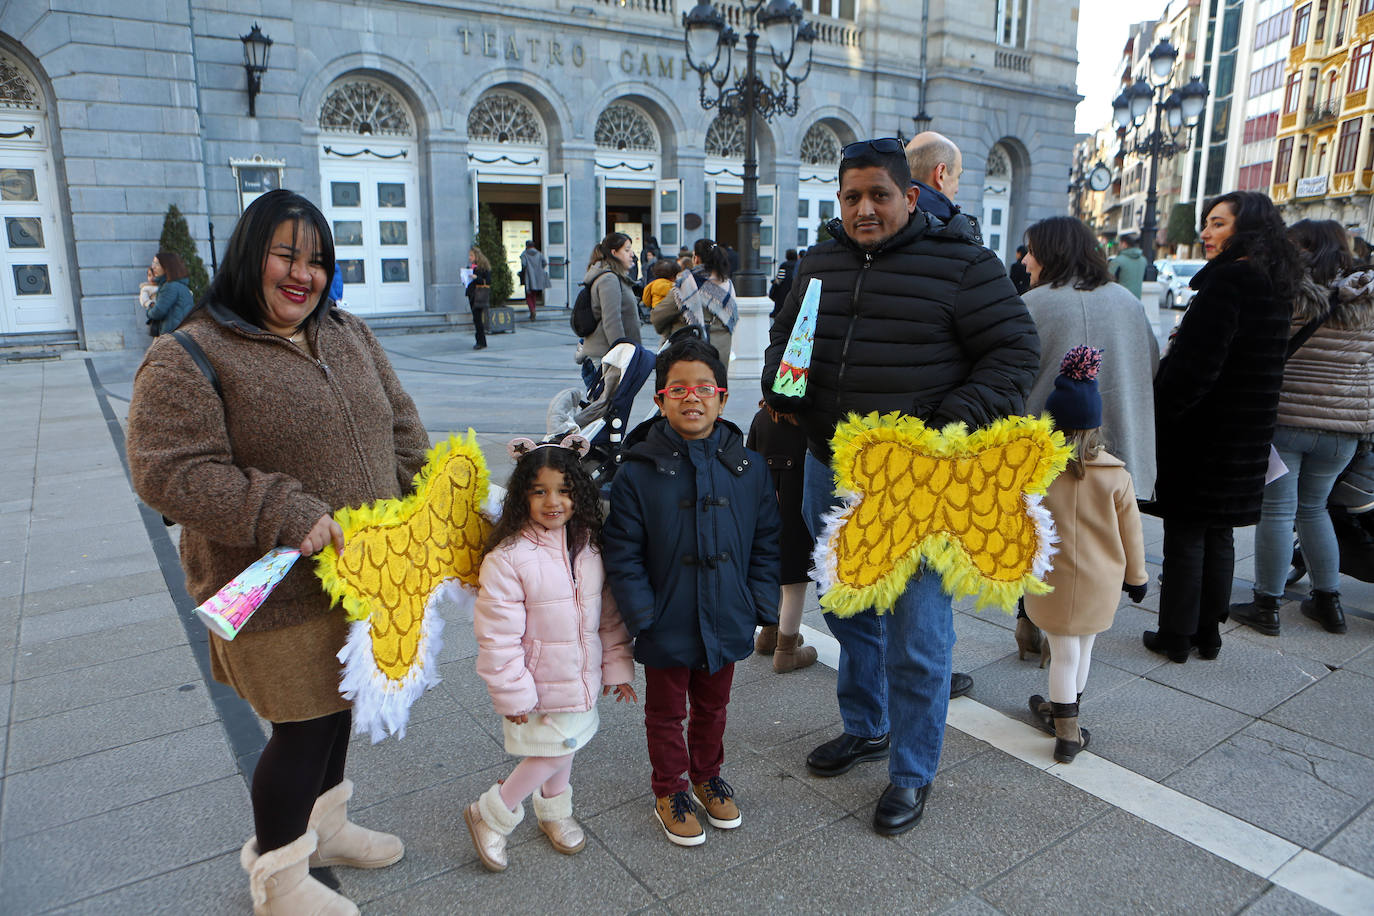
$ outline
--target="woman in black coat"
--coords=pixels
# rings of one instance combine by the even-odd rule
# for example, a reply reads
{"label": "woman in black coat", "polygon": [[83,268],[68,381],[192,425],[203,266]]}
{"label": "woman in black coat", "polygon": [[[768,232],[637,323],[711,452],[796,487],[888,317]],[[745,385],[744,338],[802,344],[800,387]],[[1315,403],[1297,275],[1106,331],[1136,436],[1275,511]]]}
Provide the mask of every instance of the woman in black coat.
{"label": "woman in black coat", "polygon": [[1154,384],[1158,473],[1156,487],[1157,509],[1164,522],[1163,573],[1158,630],[1144,633],[1144,646],[1180,664],[1195,646],[1204,659],[1215,659],[1221,645],[1218,627],[1227,617],[1234,567],[1233,526],[1253,525],[1259,520],[1288,339],[1292,299],[1301,268],[1277,210],[1267,196],[1254,192],[1233,192],[1207,202],[1201,237],[1209,263],[1190,281],[1197,292],[1158,371]]}
{"label": "woman in black coat", "polygon": [[469,251],[470,268],[472,272],[472,279],[467,283],[466,292],[474,324],[475,344],[473,349],[478,350],[486,348],[485,326],[487,311],[490,305],[491,283],[491,263],[481,250],[474,246]]}

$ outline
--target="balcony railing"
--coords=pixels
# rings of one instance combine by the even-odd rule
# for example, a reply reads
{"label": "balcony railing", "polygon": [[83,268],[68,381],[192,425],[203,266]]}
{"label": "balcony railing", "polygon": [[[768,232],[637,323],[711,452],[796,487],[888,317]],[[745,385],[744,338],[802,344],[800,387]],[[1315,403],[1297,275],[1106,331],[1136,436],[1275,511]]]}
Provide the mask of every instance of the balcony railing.
{"label": "balcony railing", "polygon": [[599,4],[605,6],[657,14],[663,14],[670,18],[675,18],[675,0],[596,0]]}
{"label": "balcony railing", "polygon": [[1032,58],[1030,54],[1022,53],[999,48],[995,52],[995,68],[1024,73],[1029,73],[1031,69]]}
{"label": "balcony railing", "polygon": [[[818,43],[847,47],[856,47],[860,45],[861,34],[860,30],[850,25],[827,18],[807,16],[806,21],[810,23],[815,30]],[[744,12],[738,5],[716,6],[724,15],[728,25],[740,32],[744,32]],[[614,6],[619,4],[619,0],[599,0],[605,4]],[[639,2],[652,2],[652,0],[639,0]]]}
{"label": "balcony railing", "polygon": [[1341,110],[1341,104],[1339,100],[1329,100],[1314,108],[1308,109],[1305,120],[1305,126],[1310,127],[1332,122],[1339,118]]}

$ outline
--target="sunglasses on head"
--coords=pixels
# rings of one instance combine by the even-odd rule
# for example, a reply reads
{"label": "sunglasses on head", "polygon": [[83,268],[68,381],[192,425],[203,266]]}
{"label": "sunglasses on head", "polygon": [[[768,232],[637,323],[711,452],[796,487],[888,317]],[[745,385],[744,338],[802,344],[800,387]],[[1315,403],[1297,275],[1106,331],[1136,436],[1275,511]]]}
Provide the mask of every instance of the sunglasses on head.
{"label": "sunglasses on head", "polygon": [[904,147],[900,140],[893,138],[882,138],[878,139],[861,140],[845,145],[842,149],[842,159],[854,158],[861,155],[868,150],[881,154],[889,154],[904,151]]}

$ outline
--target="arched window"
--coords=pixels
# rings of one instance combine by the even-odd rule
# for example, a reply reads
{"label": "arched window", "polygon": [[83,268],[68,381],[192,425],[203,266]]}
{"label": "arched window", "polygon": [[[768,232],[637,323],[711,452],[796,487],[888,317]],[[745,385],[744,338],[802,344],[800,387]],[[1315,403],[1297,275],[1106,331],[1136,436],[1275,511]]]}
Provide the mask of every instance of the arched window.
{"label": "arched window", "polygon": [[350,134],[411,137],[414,133],[413,122],[407,107],[397,93],[379,81],[363,78],[352,78],[337,84],[330,90],[321,107],[319,124],[322,130]]}
{"label": "arched window", "polygon": [[474,107],[468,117],[468,132],[470,140],[490,142],[541,145],[545,144],[545,134],[542,122],[535,110],[525,99],[515,93],[496,91],[483,96]]}
{"label": "arched window", "polygon": [[705,151],[708,156],[743,159],[744,155],[744,124],[741,118],[722,114],[715,118],[708,129],[705,139]]}
{"label": "arched window", "polygon": [[834,130],[824,123],[817,122],[807,131],[801,143],[800,157],[803,164],[818,166],[836,166],[840,160],[842,144]]}
{"label": "arched window", "polygon": [[1009,180],[1011,176],[1011,167],[1009,158],[1004,150],[999,146],[994,146],[990,151],[987,158],[985,173],[988,179],[996,179]]}
{"label": "arched window", "polygon": [[40,95],[32,78],[7,58],[0,57],[0,108],[24,110],[41,110]]}
{"label": "arched window", "polygon": [[660,149],[657,132],[647,114],[638,107],[626,102],[614,102],[601,112],[596,125],[594,138],[598,149],[635,152],[656,152]]}

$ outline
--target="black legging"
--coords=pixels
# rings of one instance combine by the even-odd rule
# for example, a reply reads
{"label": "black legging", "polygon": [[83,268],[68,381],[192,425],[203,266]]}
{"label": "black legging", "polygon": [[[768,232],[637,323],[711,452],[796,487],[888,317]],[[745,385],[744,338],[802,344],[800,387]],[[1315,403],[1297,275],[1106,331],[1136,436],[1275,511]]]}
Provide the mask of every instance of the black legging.
{"label": "black legging", "polygon": [[343,780],[351,726],[351,710],[345,710],[328,716],[299,722],[272,723],[272,734],[261,755],[252,779],[251,794],[259,853],[263,853],[285,846],[304,834],[316,799]]}

